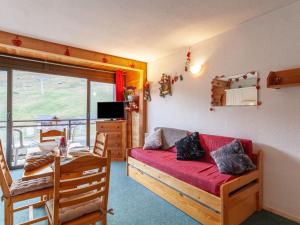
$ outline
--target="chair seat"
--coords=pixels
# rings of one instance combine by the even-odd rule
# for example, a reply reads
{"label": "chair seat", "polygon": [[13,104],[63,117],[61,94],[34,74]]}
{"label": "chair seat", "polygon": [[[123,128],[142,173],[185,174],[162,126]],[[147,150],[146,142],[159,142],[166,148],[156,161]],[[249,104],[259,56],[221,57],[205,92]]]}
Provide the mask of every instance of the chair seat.
{"label": "chair seat", "polygon": [[11,195],[14,196],[26,193],[33,191],[41,190],[47,188],[53,187],[53,181],[51,177],[41,177],[43,178],[31,179],[33,180],[24,181],[20,179],[18,180],[14,180],[10,188]]}
{"label": "chair seat", "polygon": [[[62,224],[78,218],[83,216],[94,212],[99,211],[99,213],[102,213],[101,208],[101,200],[100,198],[96,198],[87,202],[62,208],[59,209],[59,224]],[[50,200],[46,202],[47,213],[48,213],[50,218],[51,218],[50,222],[53,223],[53,215],[54,211],[53,206],[54,206],[53,201],[53,199]]]}

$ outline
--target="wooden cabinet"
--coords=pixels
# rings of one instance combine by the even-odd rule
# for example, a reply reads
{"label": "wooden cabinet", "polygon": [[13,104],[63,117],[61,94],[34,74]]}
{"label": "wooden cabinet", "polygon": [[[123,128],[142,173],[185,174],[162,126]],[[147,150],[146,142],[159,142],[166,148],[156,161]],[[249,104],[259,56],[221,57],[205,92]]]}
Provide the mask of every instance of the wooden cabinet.
{"label": "wooden cabinet", "polygon": [[96,130],[100,132],[103,132],[108,134],[108,148],[111,152],[112,160],[119,161],[124,161],[125,159],[125,155],[127,139],[126,134],[127,136],[127,125],[125,120],[118,120],[116,121],[97,121],[96,124]]}

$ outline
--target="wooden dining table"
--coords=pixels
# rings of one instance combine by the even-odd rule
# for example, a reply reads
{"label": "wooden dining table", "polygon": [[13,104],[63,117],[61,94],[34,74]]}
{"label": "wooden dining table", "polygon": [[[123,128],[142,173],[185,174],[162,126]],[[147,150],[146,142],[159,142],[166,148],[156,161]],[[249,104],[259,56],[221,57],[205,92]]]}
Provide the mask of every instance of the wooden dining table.
{"label": "wooden dining table", "polygon": [[[21,179],[24,181],[43,177],[52,176],[54,172],[52,166],[51,168],[51,164],[48,164],[29,171],[23,171],[23,175]],[[36,147],[28,148],[27,153],[27,155],[34,152],[41,152],[41,150],[38,146]],[[66,158],[73,158],[74,156],[67,154]],[[58,147],[55,152],[58,154]]]}

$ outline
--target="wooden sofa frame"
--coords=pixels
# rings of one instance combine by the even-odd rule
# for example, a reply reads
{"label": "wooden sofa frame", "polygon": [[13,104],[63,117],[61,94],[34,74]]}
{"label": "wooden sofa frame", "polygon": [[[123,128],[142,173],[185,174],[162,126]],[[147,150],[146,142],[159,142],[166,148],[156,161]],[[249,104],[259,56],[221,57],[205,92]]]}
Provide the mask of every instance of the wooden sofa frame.
{"label": "wooden sofa frame", "polygon": [[260,211],[262,207],[262,152],[258,151],[254,154],[257,159],[257,169],[223,184],[220,189],[220,197],[212,194],[173,177],[161,171],[131,157],[130,158],[131,149],[127,149],[127,175],[146,187],[199,222],[205,225],[236,225],[240,224],[256,211]]}

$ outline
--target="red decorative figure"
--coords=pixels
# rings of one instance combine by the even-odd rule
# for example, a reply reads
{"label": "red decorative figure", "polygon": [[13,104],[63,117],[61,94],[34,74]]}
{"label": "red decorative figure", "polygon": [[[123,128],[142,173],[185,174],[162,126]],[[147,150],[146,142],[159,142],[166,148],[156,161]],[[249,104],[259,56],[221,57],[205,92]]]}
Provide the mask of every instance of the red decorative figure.
{"label": "red decorative figure", "polygon": [[59,146],[60,154],[61,156],[65,156],[67,151],[67,144],[65,138],[66,137],[61,137],[60,140]]}
{"label": "red decorative figure", "polygon": [[60,147],[66,147],[66,142],[65,137],[61,137],[60,140],[59,148]]}
{"label": "red decorative figure", "polygon": [[104,56],[103,55],[102,61],[103,63],[107,63],[108,61],[108,59]]}
{"label": "red decorative figure", "polygon": [[16,35],[15,39],[12,40],[13,45],[19,47],[22,45],[22,40],[20,40],[18,35]]}
{"label": "red decorative figure", "polygon": [[186,57],[185,71],[188,72],[191,60],[191,52],[190,47],[189,49],[186,56],[187,58]]}
{"label": "red decorative figure", "polygon": [[130,66],[131,68],[135,68],[135,64],[133,63],[131,63]]}
{"label": "red decorative figure", "polygon": [[67,46],[64,54],[66,56],[70,56],[70,52],[68,47]]}

